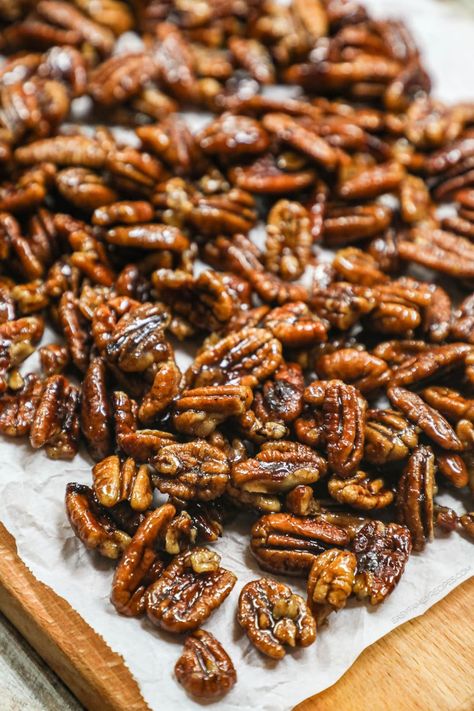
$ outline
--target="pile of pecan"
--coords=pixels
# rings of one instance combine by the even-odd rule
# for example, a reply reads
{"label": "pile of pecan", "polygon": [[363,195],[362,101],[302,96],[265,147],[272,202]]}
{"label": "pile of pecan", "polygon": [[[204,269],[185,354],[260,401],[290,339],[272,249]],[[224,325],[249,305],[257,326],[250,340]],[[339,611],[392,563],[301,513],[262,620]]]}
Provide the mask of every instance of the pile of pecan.
{"label": "pile of pecan", "polygon": [[[373,20],[356,0],[294,0],[289,8],[271,0],[39,0],[1,0],[0,52],[7,57],[0,69],[0,433],[24,438],[53,459],[72,459],[83,445],[94,462],[91,486],[67,484],[66,509],[73,530],[87,548],[117,561],[110,600],[121,615],[146,617],[167,633],[189,633],[174,673],[191,695],[209,698],[226,693],[237,681],[233,663],[216,639],[200,627],[229,594],[237,580],[210,547],[236,515],[248,521],[251,550],[265,575],[242,588],[236,618],[260,652],[279,660],[289,647],[311,645],[320,626],[352,596],[378,605],[394,590],[412,550],[420,552],[438,531],[474,537],[474,512],[459,514],[435,502],[439,489],[467,496],[474,483],[474,104],[444,105],[430,96],[430,81],[409,31],[401,22]],[[179,110],[192,108],[213,114],[201,130],[193,133]],[[267,573],[307,579],[307,601]],[[300,87],[297,97],[283,99],[265,87],[278,83]],[[195,356],[184,373],[176,363],[175,349],[180,342]],[[21,365],[37,348],[42,372],[27,373]],[[123,143],[110,126],[132,128],[135,141]],[[265,242],[258,247],[252,229],[262,220],[267,224]],[[46,323],[57,335],[57,342],[40,345]],[[135,31],[134,51],[125,51],[121,34]],[[451,214],[438,211],[441,203],[451,204]]]}

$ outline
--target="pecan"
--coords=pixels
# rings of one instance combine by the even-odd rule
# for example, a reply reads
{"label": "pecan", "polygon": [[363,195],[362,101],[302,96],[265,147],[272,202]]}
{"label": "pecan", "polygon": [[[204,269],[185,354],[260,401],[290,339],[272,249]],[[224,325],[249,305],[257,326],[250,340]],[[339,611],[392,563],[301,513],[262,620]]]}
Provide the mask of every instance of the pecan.
{"label": "pecan", "polygon": [[108,205],[102,205],[94,210],[92,217],[92,223],[104,227],[108,227],[115,224],[127,224],[148,223],[153,217],[154,213],[152,205],[145,201],[116,201]]}
{"label": "pecan", "polygon": [[320,506],[318,501],[314,497],[314,492],[311,486],[303,485],[298,485],[287,494],[285,498],[285,509],[290,513],[300,516],[309,516],[314,515],[320,511]]}
{"label": "pecan", "polygon": [[[47,454],[53,458],[72,458],[77,451],[79,432],[79,424],[77,410],[79,403],[77,389],[69,384],[66,378],[61,375],[52,375],[45,382],[42,393],[37,405],[30,431],[30,445],[36,449],[47,445]],[[65,441],[69,438],[69,442]]]}
{"label": "pecan", "polygon": [[57,188],[60,194],[70,203],[75,207],[85,210],[93,210],[98,207],[117,201],[117,195],[115,191],[109,187],[103,179],[95,173],[85,168],[77,167],[72,167],[63,170],[56,174],[55,179]]}
{"label": "pecan", "polygon": [[79,135],[65,136],[59,135],[52,138],[42,139],[16,149],[14,158],[21,164],[34,164],[44,162],[65,166],[81,166],[91,168],[101,168],[105,166],[106,153],[97,140],[84,136]]}
{"label": "pecan", "polygon": [[231,471],[231,482],[233,486],[251,493],[275,493],[286,492],[301,484],[313,484],[326,473],[326,463],[320,455],[304,445],[288,441],[280,441],[278,442],[268,442],[262,446],[260,451],[254,459],[250,458],[242,462],[234,464]]}
{"label": "pecan", "polygon": [[412,546],[410,532],[406,527],[392,523],[386,525],[379,521],[371,521],[361,528],[356,534],[352,542],[352,550],[355,554],[357,559],[356,575],[353,590],[356,596],[360,599],[368,597],[371,605],[375,605],[383,602],[396,586],[403,572],[411,551]]}
{"label": "pecan", "polygon": [[66,347],[58,344],[49,344],[38,349],[41,364],[41,368],[44,374],[48,376],[61,373],[68,364],[69,359],[69,355]]}
{"label": "pecan", "polygon": [[262,84],[271,84],[275,83],[275,70],[270,53],[264,45],[255,39],[248,39],[240,37],[232,37],[229,41],[229,48],[239,65],[244,69],[258,82]]}
{"label": "pecan", "polygon": [[178,99],[187,102],[197,96],[198,89],[195,74],[194,76],[192,55],[185,39],[181,32],[176,26],[165,21],[156,26],[156,37],[158,42],[154,47],[154,59],[158,67],[159,77],[164,86]]}
{"label": "pecan", "polygon": [[385,361],[369,353],[352,348],[344,348],[322,356],[315,361],[315,368],[321,378],[330,379],[339,379],[348,384],[352,384],[363,393],[371,392],[385,386],[390,379],[390,369]]}
{"label": "pecan", "polygon": [[262,324],[272,332],[281,342],[285,346],[297,348],[313,345],[315,343],[326,340],[327,336],[327,328],[324,322],[312,313],[306,304],[301,301],[289,302],[283,306],[275,308],[268,312],[263,319]]}
{"label": "pecan", "polygon": [[383,205],[375,204],[348,207],[342,206],[328,206],[324,219],[323,228],[323,238],[326,245],[334,247],[352,243],[381,233],[389,226],[392,215],[391,210]]}
{"label": "pecan", "polygon": [[364,510],[368,510],[384,508],[392,503],[394,495],[390,489],[384,488],[385,484],[384,480],[380,478],[372,478],[362,471],[358,471],[352,476],[345,479],[335,476],[331,477],[328,482],[328,492],[333,498],[341,503],[346,504],[354,508]]}
{"label": "pecan", "polygon": [[376,299],[372,289],[363,286],[342,282],[338,282],[326,286],[318,287],[314,289],[309,302],[312,309],[320,318],[326,320],[333,326],[341,330],[347,330],[352,326],[363,316],[369,313],[376,305]]}
{"label": "pecan", "polygon": [[267,380],[263,386],[262,402],[261,405],[267,418],[276,418],[285,422],[290,422],[300,415],[303,407],[303,398],[304,380],[302,371],[300,366],[295,363],[289,363],[279,367],[275,372],[271,380]]}
{"label": "pecan", "polygon": [[209,386],[183,391],[174,404],[173,423],[177,431],[200,437],[205,437],[212,433],[220,423],[230,417],[240,415],[249,408],[253,398],[252,392],[249,387],[234,385],[223,385],[221,386]]}
{"label": "pecan", "polygon": [[204,349],[199,353],[186,373],[186,382],[188,386],[199,387],[210,385],[231,384],[235,383],[251,387],[270,376],[279,366],[282,359],[280,342],[272,336],[271,331],[261,328],[245,328],[224,338],[214,345]]}
{"label": "pecan", "polygon": [[454,486],[458,488],[463,488],[469,483],[469,475],[467,465],[461,455],[447,451],[438,451],[436,454],[436,462],[439,472]]}
{"label": "pecan", "polygon": [[148,588],[145,594],[145,604],[148,617],[156,625],[169,632],[180,633],[197,629],[224,600],[228,596],[235,584],[236,578],[234,574],[219,566],[220,558],[217,554],[204,548],[196,548],[175,557],[157,581]]}
{"label": "pecan", "polygon": [[151,388],[144,396],[139,409],[138,413],[140,421],[145,423],[150,422],[160,413],[170,405],[179,392],[182,374],[172,359],[169,360],[156,366],[156,370]]}
{"label": "pecan", "polygon": [[304,164],[295,168],[291,169],[271,154],[266,154],[247,165],[232,167],[229,172],[229,180],[240,188],[256,194],[290,194],[308,187],[315,181],[316,175],[313,170],[305,168]]}
{"label": "pecan", "polygon": [[181,683],[188,693],[197,698],[210,699],[219,698],[228,692],[235,684],[237,677],[235,669],[230,658],[216,638],[208,632],[203,630],[197,630],[186,639],[182,653],[175,665],[175,673],[177,680]]}
{"label": "pecan", "polygon": [[351,594],[354,582],[357,563],[356,555],[349,551],[343,551],[336,549],[329,549],[315,558],[308,577],[307,587],[308,605],[316,619],[318,627],[322,623],[330,612],[339,610],[345,607],[347,600]]}
{"label": "pecan", "polygon": [[4,435],[12,437],[19,437],[28,434],[32,425],[36,409],[42,393],[43,385],[36,375],[30,374],[24,379],[22,387],[13,393],[4,393],[0,401],[0,432]]}
{"label": "pecan", "polygon": [[68,519],[75,534],[88,549],[92,550],[96,549],[107,558],[118,559],[130,542],[130,536],[123,531],[119,530],[112,520],[95,500],[91,489],[83,485],[72,483],[67,485],[65,502]]}
{"label": "pecan", "polygon": [[201,439],[197,439],[190,443],[172,444],[162,447],[153,460],[154,471],[152,477],[154,485],[161,491],[179,499],[207,501],[218,498],[225,490],[229,477],[229,464],[226,454],[216,447]]}
{"label": "pecan", "polygon": [[467,513],[461,516],[459,520],[462,528],[466,535],[470,538],[474,540],[474,512],[470,512],[472,513]]}
{"label": "pecan", "polygon": [[2,123],[12,141],[16,143],[23,139],[40,138],[54,134],[57,128],[68,115],[70,107],[70,99],[66,87],[60,82],[36,76],[32,76],[28,81],[0,87],[0,100],[2,104]]}
{"label": "pecan", "polygon": [[361,200],[370,199],[384,193],[392,192],[399,187],[404,177],[404,168],[399,162],[388,162],[363,169],[357,172],[353,175],[341,180],[338,187],[338,192],[341,197],[350,200]]}
{"label": "pecan", "polygon": [[426,227],[416,227],[398,241],[398,250],[401,258],[416,263],[452,277],[462,279],[472,279],[474,275],[474,248],[471,242],[467,239],[439,229],[433,229]]}
{"label": "pecan", "polygon": [[329,547],[343,547],[347,545],[349,540],[348,534],[341,527],[321,521],[314,517],[306,517],[302,518],[288,514],[273,513],[261,517],[252,527],[250,547],[261,567],[272,572],[290,575],[305,575],[309,570],[315,557]]}
{"label": "pecan", "polygon": [[451,329],[451,336],[456,339],[470,343],[474,343],[474,296],[471,294],[464,299],[454,313],[453,323]]}
{"label": "pecan", "polygon": [[337,251],[332,266],[343,281],[370,287],[387,281],[389,277],[380,270],[378,262],[369,254],[354,247],[349,247]]}
{"label": "pecan", "polygon": [[298,646],[306,647],[313,643],[316,637],[316,625],[309,609],[302,598],[298,595],[294,594],[288,586],[268,578],[262,578],[247,584],[243,587],[239,597],[238,618],[239,623],[257,649],[264,654],[274,659],[282,659],[286,654],[285,646],[293,647]]}
{"label": "pecan", "polygon": [[396,501],[398,520],[407,526],[412,536],[414,550],[421,551],[425,546],[425,542],[433,540],[433,498],[435,491],[435,459],[431,448],[420,444],[413,452],[399,482]]}
{"label": "pecan", "polygon": [[111,411],[107,391],[105,361],[101,358],[94,358],[89,365],[84,378],[82,386],[81,421],[81,429],[92,457],[97,461],[104,459],[112,451],[111,418]]}
{"label": "pecan", "polygon": [[340,476],[346,478],[355,472],[362,458],[364,450],[366,410],[366,402],[361,396],[357,389],[338,380],[333,380],[327,383],[323,405],[324,428],[326,440],[328,463],[331,470]]}
{"label": "pecan", "polygon": [[261,154],[269,147],[269,138],[265,130],[256,120],[246,116],[240,116],[228,113],[224,113],[203,129],[196,138],[201,148],[206,154],[232,158],[244,155]]}
{"label": "pecan", "polygon": [[196,172],[203,162],[200,149],[196,140],[185,123],[176,116],[164,119],[161,123],[151,126],[137,127],[136,132],[146,149],[150,151],[169,166],[178,175],[186,175]]}
{"label": "pecan", "polygon": [[390,384],[397,386],[409,386],[418,385],[436,377],[443,375],[463,366],[466,358],[471,353],[471,346],[463,343],[452,343],[444,345],[428,347],[424,343],[420,349],[414,348],[414,355],[409,358],[406,350],[399,366],[392,369]]}
{"label": "pecan", "polygon": [[112,57],[102,63],[89,74],[88,90],[93,99],[101,105],[108,107],[125,102],[140,91],[147,82],[158,74],[158,68],[153,58],[145,52],[131,52]]}
{"label": "pecan", "polygon": [[419,428],[412,424],[399,413],[393,410],[385,409],[374,409],[368,411],[365,429],[364,459],[372,464],[381,465],[393,461],[399,461],[405,459],[418,443],[418,436]]}
{"label": "pecan", "polygon": [[399,408],[406,417],[420,428],[430,439],[443,448],[452,451],[458,451],[462,449],[462,443],[451,426],[441,414],[423,401],[418,395],[400,387],[395,386],[388,389],[387,394],[392,404]]}
{"label": "pecan", "polygon": [[133,510],[146,511],[152,504],[153,494],[147,465],[137,466],[131,457],[122,462],[117,455],[111,455],[96,464],[92,469],[94,494],[101,505],[109,508],[122,501],[128,501]]}
{"label": "pecan", "polygon": [[267,113],[262,122],[264,127],[272,134],[295,149],[303,153],[328,170],[334,170],[338,162],[338,152],[323,138],[318,136],[316,132],[306,127],[299,121],[283,113]]}
{"label": "pecan", "polygon": [[299,203],[286,200],[279,200],[273,207],[269,214],[267,228],[267,235],[265,257],[265,265],[268,271],[279,275],[286,280],[293,280],[301,276],[307,264],[311,253],[312,237],[310,230],[310,223],[308,211]]}
{"label": "pecan", "polygon": [[128,616],[138,616],[145,611],[145,594],[147,587],[157,580],[164,569],[164,565],[155,549],[157,539],[162,538],[176,511],[172,504],[166,504],[151,512],[146,516],[137,529],[121,558],[119,563],[114,572],[111,595],[111,601],[118,613]]}
{"label": "pecan", "polygon": [[90,19],[79,10],[68,3],[57,0],[41,0],[35,7],[37,13],[43,18],[52,24],[79,33],[81,42],[86,42],[96,49],[102,54],[109,54],[112,50],[115,40],[112,32],[106,27]]}
{"label": "pecan", "polygon": [[422,391],[421,395],[426,402],[449,420],[455,423],[459,422],[459,420],[464,419],[474,422],[474,400],[463,396],[459,391],[443,386],[430,386]]}

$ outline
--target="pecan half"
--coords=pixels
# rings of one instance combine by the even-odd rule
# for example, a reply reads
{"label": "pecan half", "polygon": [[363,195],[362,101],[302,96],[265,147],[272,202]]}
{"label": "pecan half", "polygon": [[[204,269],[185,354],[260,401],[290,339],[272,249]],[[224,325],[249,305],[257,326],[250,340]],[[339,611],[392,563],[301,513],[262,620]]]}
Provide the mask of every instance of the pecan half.
{"label": "pecan half", "polygon": [[386,409],[373,409],[368,411],[365,430],[364,459],[373,464],[380,465],[405,459],[418,443],[419,428],[411,423],[397,411]]}
{"label": "pecan half", "polygon": [[238,620],[250,640],[260,652],[274,659],[282,659],[286,653],[285,646],[293,647],[298,646],[306,647],[313,643],[316,637],[316,625],[309,609],[303,599],[298,595],[294,594],[288,586],[268,578],[262,578],[244,585],[239,597]]}
{"label": "pecan half", "polygon": [[344,478],[350,476],[357,468],[362,458],[364,450],[366,410],[366,402],[362,397],[357,389],[338,380],[331,380],[326,387],[324,401],[322,405],[328,461],[329,466],[333,472]]}
{"label": "pecan half", "polygon": [[385,484],[384,480],[380,478],[372,478],[362,471],[357,471],[353,476],[343,479],[334,476],[329,479],[328,484],[328,492],[335,499],[341,503],[346,504],[354,508],[364,510],[369,510],[385,508],[391,504],[394,498],[394,494],[390,489],[384,488]]}
{"label": "pecan half", "polygon": [[138,467],[131,457],[122,462],[117,455],[112,455],[95,464],[92,470],[93,480],[93,488],[97,499],[101,505],[109,508],[122,501],[128,501],[133,510],[146,511],[151,505],[153,498],[153,493],[148,468],[145,464]]}
{"label": "pecan half", "polygon": [[173,423],[177,431],[200,437],[205,437],[212,433],[218,425],[230,417],[241,415],[249,408],[253,398],[252,390],[248,387],[236,385],[218,385],[183,391],[174,404]]}
{"label": "pecan half", "polygon": [[336,549],[331,549],[322,553],[315,558],[308,577],[307,588],[308,604],[314,615],[318,626],[322,624],[330,612],[339,610],[345,607],[347,600],[351,594],[354,582],[357,563],[356,555],[349,551],[343,551]]}
{"label": "pecan half", "polygon": [[168,632],[180,633],[197,629],[225,599],[235,585],[236,577],[233,573],[219,566],[220,558],[217,554],[204,548],[195,548],[174,558],[157,581],[148,588],[145,594],[146,611],[150,621]]}
{"label": "pecan half", "polygon": [[310,570],[314,557],[330,547],[345,547],[349,541],[349,536],[344,530],[336,525],[320,521],[313,517],[306,517],[302,518],[288,514],[275,513],[263,516],[252,527],[250,547],[260,566],[265,570],[277,573],[303,576]]}
{"label": "pecan half", "polygon": [[371,521],[361,528],[356,534],[352,542],[352,550],[355,554],[357,559],[357,568],[353,590],[356,596],[360,599],[368,598],[371,605],[381,604],[393,590],[399,581],[411,552],[412,546],[410,532],[406,527],[391,523],[386,525],[379,521]]}
{"label": "pecan half", "polygon": [[233,687],[237,679],[236,671],[230,658],[216,638],[210,633],[201,629],[196,631],[186,639],[182,653],[175,665],[175,676],[189,694],[197,698],[208,699],[213,699],[223,696]]}
{"label": "pecan half", "polygon": [[413,452],[399,482],[396,502],[399,522],[407,526],[412,536],[414,550],[421,551],[425,547],[425,543],[433,540],[433,498],[435,491],[435,460],[433,452],[430,447],[420,445]]}

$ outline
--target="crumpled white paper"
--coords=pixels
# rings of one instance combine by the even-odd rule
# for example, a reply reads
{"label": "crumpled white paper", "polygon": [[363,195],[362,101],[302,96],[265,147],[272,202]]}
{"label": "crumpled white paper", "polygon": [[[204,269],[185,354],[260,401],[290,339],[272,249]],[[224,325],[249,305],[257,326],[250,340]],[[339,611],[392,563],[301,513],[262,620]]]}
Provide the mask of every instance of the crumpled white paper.
{"label": "crumpled white paper", "polygon": [[[117,615],[109,601],[113,564],[87,552],[73,535],[64,513],[63,499],[66,484],[71,481],[91,484],[90,461],[78,455],[71,463],[50,461],[42,452],[33,452],[28,445],[1,439],[0,444],[0,518],[15,538],[20,556],[36,577],[66,599],[126,662],[151,709],[167,711],[178,708],[196,709],[202,706],[189,698],[173,677],[173,669],[182,647],[182,639],[156,630],[145,620],[128,619]],[[258,711],[287,711],[299,702],[335,683],[365,648],[406,620],[421,614],[474,572],[474,547],[460,535],[440,536],[421,554],[412,555],[402,579],[392,596],[379,608],[372,609],[362,604],[350,603],[344,611],[332,616],[313,646],[289,654],[278,663],[263,658],[250,644],[235,621],[237,599],[243,584],[263,575],[248,550],[248,522],[240,518],[237,523],[226,530],[224,537],[215,547],[222,556],[222,565],[237,573],[238,581],[230,597],[204,626],[220,640],[233,659],[238,675],[238,683],[228,695],[213,706],[223,711],[251,709]],[[372,0],[367,3],[376,16],[398,16],[407,20],[423,50],[426,62],[436,81],[435,88],[439,97],[448,100],[467,99],[474,96],[474,82],[471,70],[474,38],[474,19],[456,2],[428,0]],[[288,579],[294,590],[304,595],[304,581]],[[441,501],[462,511],[461,502],[445,495]]]}

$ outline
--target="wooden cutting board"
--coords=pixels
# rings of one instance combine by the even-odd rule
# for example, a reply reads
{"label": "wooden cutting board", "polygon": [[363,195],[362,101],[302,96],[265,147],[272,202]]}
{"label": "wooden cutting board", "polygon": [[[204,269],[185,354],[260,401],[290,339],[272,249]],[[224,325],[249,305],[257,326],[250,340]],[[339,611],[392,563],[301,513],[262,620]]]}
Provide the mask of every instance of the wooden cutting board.
{"label": "wooden cutting board", "polygon": [[[460,586],[421,617],[406,623],[364,651],[348,672],[332,687],[298,705],[294,711],[381,711],[474,711],[474,578]],[[149,709],[121,656],[112,651],[101,637],[86,624],[67,602],[35,578],[18,557],[14,539],[0,523],[0,609],[18,629],[45,661],[60,677],[89,711],[145,711]]]}

